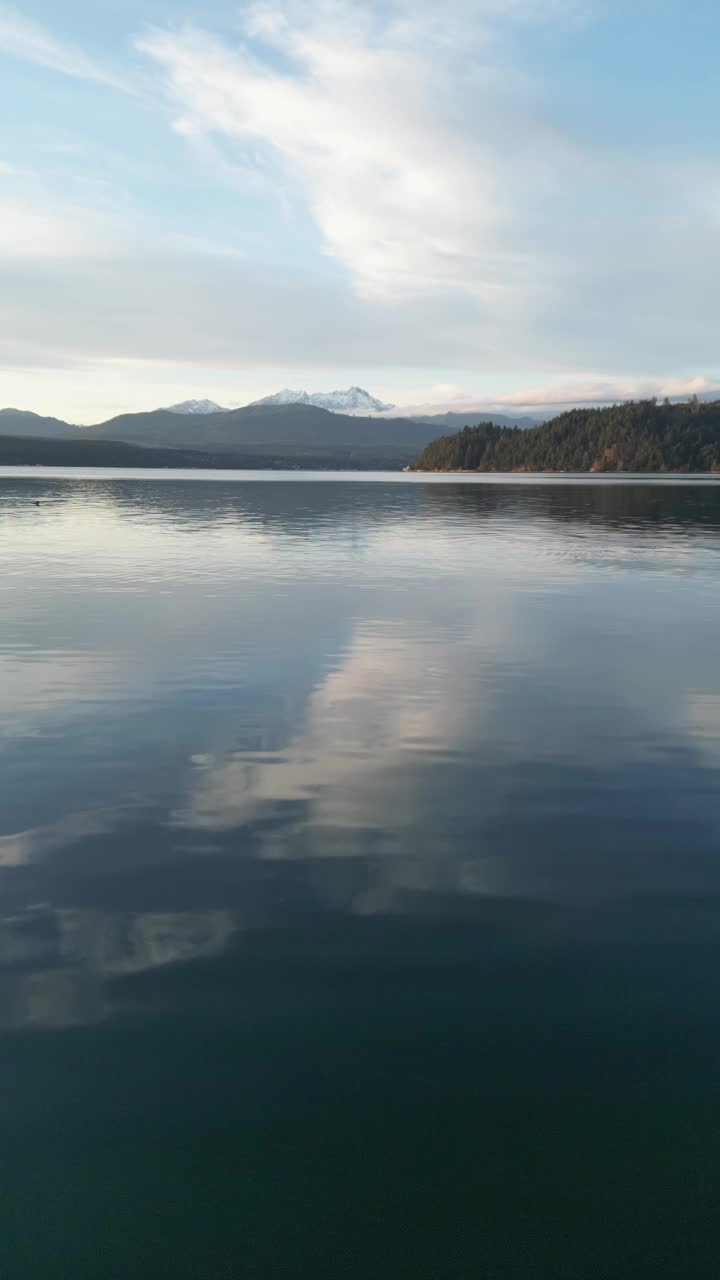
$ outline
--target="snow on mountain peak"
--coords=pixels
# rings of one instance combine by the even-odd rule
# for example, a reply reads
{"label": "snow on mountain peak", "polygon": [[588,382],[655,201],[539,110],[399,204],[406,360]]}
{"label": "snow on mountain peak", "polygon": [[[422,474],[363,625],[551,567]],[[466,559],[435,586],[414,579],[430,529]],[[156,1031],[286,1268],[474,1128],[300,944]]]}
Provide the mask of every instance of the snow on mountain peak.
{"label": "snow on mountain peak", "polygon": [[206,399],[196,400],[192,399],[167,407],[165,411],[183,415],[204,415],[226,411],[223,407],[212,401]]}
{"label": "snow on mountain peak", "polygon": [[281,405],[298,403],[309,404],[311,400],[306,391],[297,391],[286,388],[285,389],[256,401],[252,402],[251,407],[259,405]]}
{"label": "snow on mountain peak", "polygon": [[285,389],[254,402],[253,405],[281,405],[298,403],[323,408],[331,412],[350,414],[364,414],[389,410],[395,407],[379,400],[361,387],[353,386],[345,390],[310,393]]}
{"label": "snow on mountain peak", "polygon": [[[296,404],[300,404],[322,408],[332,412],[353,415],[371,414],[394,409],[393,405],[384,403],[359,386],[352,386],[344,390],[309,393],[305,391],[286,388],[252,403],[250,407],[270,405],[278,406]],[[228,411],[210,399],[184,401],[167,407],[165,411],[183,415],[205,415]]]}

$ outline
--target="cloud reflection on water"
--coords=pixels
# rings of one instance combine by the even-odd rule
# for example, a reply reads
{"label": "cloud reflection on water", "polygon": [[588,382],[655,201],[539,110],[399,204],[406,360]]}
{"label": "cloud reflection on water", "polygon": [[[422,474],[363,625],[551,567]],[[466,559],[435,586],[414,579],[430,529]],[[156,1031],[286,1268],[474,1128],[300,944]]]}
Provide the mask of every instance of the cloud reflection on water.
{"label": "cloud reflection on water", "polygon": [[90,486],[87,503],[73,482],[54,482],[54,506],[29,536],[15,481],[10,487],[17,523],[3,507],[15,574],[2,582],[8,628],[0,656],[9,736],[2,747],[8,791],[0,834],[0,1019],[7,1025],[73,1025],[111,1012],[116,982],[174,964],[221,955],[241,928],[267,932],[308,912],[421,915],[486,896],[568,899],[720,890],[714,855],[720,830],[715,794],[720,744],[716,667],[718,494],[705,491],[583,488],[291,484],[204,485],[119,481]]}

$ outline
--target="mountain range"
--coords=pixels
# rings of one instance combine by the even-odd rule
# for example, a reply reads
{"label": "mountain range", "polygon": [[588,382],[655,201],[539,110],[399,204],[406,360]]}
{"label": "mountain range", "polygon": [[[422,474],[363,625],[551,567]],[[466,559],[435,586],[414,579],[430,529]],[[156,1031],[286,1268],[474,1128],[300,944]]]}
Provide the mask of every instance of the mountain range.
{"label": "mountain range", "polygon": [[[295,391],[287,388],[253,402],[248,406],[302,404],[323,408],[335,413],[366,414],[391,410],[395,407],[378,399],[361,387],[353,386],[344,390],[309,393],[303,390]],[[205,415],[220,412],[229,412],[228,409],[209,399],[191,399],[167,407],[167,411],[183,415]]]}
{"label": "mountain range", "polygon": [[418,419],[340,413],[306,403],[260,403],[233,410],[197,409],[185,405],[143,413],[123,414],[94,426],[77,426],[53,417],[10,408],[0,410],[0,465],[302,468],[533,471],[555,470],[720,471],[720,402],[705,402],[694,396],[690,403],[627,402],[601,409],[572,410],[541,425],[529,420],[459,412]]}
{"label": "mountain range", "polygon": [[[80,427],[52,418],[10,409],[0,412],[0,461],[20,465],[24,456],[18,446],[25,441],[29,461],[43,463],[38,441],[73,444],[74,465],[84,465],[77,461],[79,445],[88,450],[89,463],[101,463],[98,447],[102,442],[158,450],[177,450],[205,455],[202,464],[194,457],[177,465],[213,465],[207,458],[220,457],[223,465],[253,465],[319,466],[347,468],[404,467],[439,433],[436,427],[406,419],[366,417],[336,413],[311,405],[294,403],[286,405],[261,405],[210,413],[181,413],[168,409],[120,415],[98,425]],[[156,465],[172,465],[172,459],[166,459]],[[55,448],[51,465],[56,465],[58,456]]]}
{"label": "mountain range", "polygon": [[310,393],[285,389],[256,401],[249,406],[303,404],[325,409],[336,413],[357,414],[366,414],[392,410],[396,406],[381,401],[359,386],[353,386],[345,390]]}
{"label": "mountain range", "polygon": [[[10,408],[0,410],[0,464],[42,463],[46,455],[49,466],[62,462],[63,450],[53,447],[51,459],[48,445],[73,444],[64,452],[69,465],[84,465],[80,459],[86,450],[89,465],[115,465],[100,444],[161,451],[153,462],[146,452],[147,465],[212,466],[215,457],[221,465],[362,468],[399,468],[411,463],[431,441],[467,422],[467,415],[441,415],[420,421],[405,417],[365,416],[356,411],[348,413],[304,401],[285,402],[284,396],[306,393],[281,392],[265,401],[229,411],[208,400],[194,400],[147,412],[122,414],[92,426],[77,426],[52,417]],[[347,392],[321,393],[325,398],[343,398],[354,407],[366,396],[375,406],[383,404],[359,388],[349,388]],[[135,465],[125,452],[116,464]],[[165,456],[172,450],[183,452],[184,458]],[[511,422],[497,415],[499,426]]]}

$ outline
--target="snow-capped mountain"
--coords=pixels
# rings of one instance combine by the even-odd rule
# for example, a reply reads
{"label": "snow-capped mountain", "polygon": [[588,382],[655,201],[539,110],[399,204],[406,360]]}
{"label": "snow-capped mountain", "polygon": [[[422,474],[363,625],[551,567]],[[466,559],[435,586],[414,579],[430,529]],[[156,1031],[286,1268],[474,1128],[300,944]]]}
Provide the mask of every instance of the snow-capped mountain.
{"label": "snow-capped mountain", "polygon": [[249,407],[253,407],[257,405],[278,405],[299,403],[310,404],[311,400],[307,392],[303,391],[295,391],[288,389],[284,389],[278,392],[250,403]]}
{"label": "snow-capped mountain", "polygon": [[204,415],[227,411],[223,407],[212,401],[205,399],[199,400],[189,400],[170,406],[166,407],[165,411],[183,415]]}
{"label": "snow-capped mountain", "polygon": [[298,403],[323,408],[332,412],[348,414],[365,414],[392,409],[394,406],[381,401],[362,388],[353,386],[345,390],[310,393],[285,389],[254,402],[253,405],[281,405]]}

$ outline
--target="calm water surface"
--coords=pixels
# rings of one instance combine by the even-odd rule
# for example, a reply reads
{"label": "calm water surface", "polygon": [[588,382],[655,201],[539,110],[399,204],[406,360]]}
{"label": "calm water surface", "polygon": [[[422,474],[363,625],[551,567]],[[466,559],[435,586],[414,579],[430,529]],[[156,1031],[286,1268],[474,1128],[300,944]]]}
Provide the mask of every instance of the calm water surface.
{"label": "calm water surface", "polygon": [[720,486],[709,482],[425,482],[414,479],[62,477],[38,472],[0,478],[0,1134],[0,1274],[4,1277],[234,1277],[393,1280],[717,1277],[720,1267]]}

